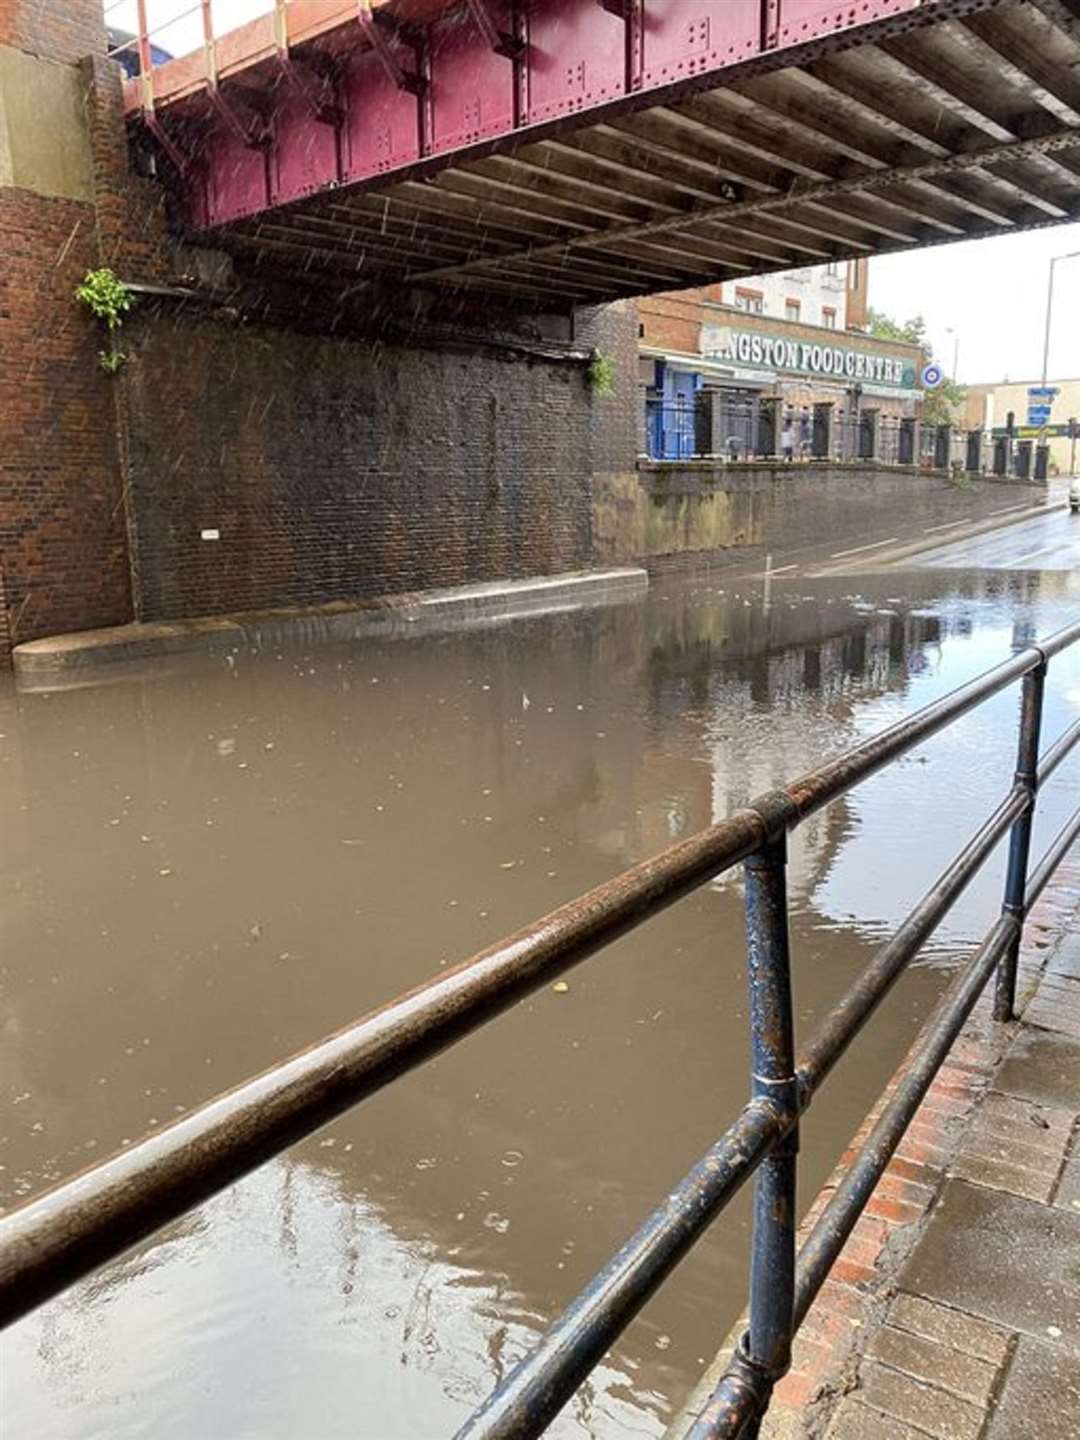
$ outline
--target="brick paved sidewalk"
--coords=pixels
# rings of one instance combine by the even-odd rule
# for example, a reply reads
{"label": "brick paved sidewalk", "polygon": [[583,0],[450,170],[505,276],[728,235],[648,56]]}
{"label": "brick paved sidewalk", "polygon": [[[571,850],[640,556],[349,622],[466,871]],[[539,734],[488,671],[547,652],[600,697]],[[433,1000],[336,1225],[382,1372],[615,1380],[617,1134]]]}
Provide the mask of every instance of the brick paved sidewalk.
{"label": "brick paved sidewalk", "polygon": [[[928,1094],[795,1341],[792,1371],[778,1387],[761,1440],[1070,1440],[1080,1440],[1080,856],[1065,861],[1025,927],[1018,1000],[1022,1020],[1006,1027],[992,1023],[989,986]],[[669,1440],[680,1438],[707,1398],[727,1359],[726,1345],[669,1431]],[[890,1085],[802,1224],[806,1235],[892,1090]]]}

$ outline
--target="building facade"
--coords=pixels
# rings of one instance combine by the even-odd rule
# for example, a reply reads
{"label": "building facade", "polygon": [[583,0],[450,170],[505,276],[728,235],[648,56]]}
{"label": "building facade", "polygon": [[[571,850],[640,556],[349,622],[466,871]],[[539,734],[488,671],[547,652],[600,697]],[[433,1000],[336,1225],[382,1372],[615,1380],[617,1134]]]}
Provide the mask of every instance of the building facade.
{"label": "building facade", "polygon": [[[1049,474],[1073,475],[1080,464],[1080,439],[1074,433],[1080,420],[1080,378],[1049,380],[1044,387],[1042,380],[978,384],[965,386],[965,404],[959,420],[960,426],[968,430],[981,430],[986,444],[1011,439],[1014,465],[1032,467],[1034,461],[1029,453],[1044,439],[1049,448]],[[1012,419],[1012,432],[1009,436],[1010,415]]]}
{"label": "building facade", "polygon": [[645,449],[652,458],[680,459],[695,455],[858,458],[880,458],[914,464],[918,454],[916,424],[920,409],[923,356],[919,346],[874,338],[866,332],[868,318],[866,261],[829,265],[650,297],[640,302],[640,372],[645,420]]}

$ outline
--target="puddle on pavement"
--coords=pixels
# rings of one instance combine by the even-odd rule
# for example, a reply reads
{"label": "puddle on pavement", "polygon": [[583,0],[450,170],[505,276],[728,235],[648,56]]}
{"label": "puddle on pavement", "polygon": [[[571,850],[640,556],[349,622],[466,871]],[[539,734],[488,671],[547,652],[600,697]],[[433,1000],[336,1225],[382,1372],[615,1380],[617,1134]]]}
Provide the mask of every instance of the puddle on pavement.
{"label": "puddle on pavement", "polygon": [[[1072,576],[949,572],[727,588],[719,580],[656,581],[648,600],[436,636],[182,663],[59,694],[0,693],[2,1008],[0,1202],[12,1205],[630,864],[911,711],[1077,614]],[[740,880],[727,875],[569,975],[567,993],[544,992],[8,1331],[3,1343],[4,1413],[12,1435],[209,1440],[446,1436],[729,1122],[748,1090]],[[804,1037],[1009,783],[1017,702],[1011,691],[811,821],[793,839],[791,877],[798,1022]],[[633,1326],[549,1433],[559,1437],[656,1436],[724,1335],[744,1300],[746,1201],[732,1208]],[[991,922],[1000,898],[1000,854],[840,1068],[806,1123],[801,1203],[808,1203],[897,1061],[962,949]],[[1050,738],[1080,711],[1080,664],[1068,657],[1053,666],[1045,716]],[[1080,774],[1064,766],[1042,800],[1041,844],[1076,804]]]}

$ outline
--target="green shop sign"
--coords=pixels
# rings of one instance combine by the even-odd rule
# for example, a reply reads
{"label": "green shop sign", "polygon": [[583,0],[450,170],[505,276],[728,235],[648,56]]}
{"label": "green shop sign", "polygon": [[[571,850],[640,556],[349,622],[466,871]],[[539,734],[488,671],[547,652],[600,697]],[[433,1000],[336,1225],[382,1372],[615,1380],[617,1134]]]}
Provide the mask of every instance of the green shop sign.
{"label": "green shop sign", "polygon": [[730,335],[727,358],[742,365],[835,379],[847,382],[864,382],[914,390],[918,387],[916,362],[849,347],[776,337],[755,332],[733,330]]}

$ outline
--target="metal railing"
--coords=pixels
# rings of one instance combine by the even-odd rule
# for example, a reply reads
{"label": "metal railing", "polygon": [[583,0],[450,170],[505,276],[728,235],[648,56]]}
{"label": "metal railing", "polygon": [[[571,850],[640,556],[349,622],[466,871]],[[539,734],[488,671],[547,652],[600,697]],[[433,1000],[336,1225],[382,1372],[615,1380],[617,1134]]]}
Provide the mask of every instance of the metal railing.
{"label": "metal railing", "polygon": [[[457,966],[22,1206],[0,1221],[0,1324],[8,1324],[431,1057],[726,869],[744,863],[752,1057],[751,1098],[725,1133],[573,1302],[460,1431],[461,1440],[520,1439],[540,1435],[649,1298],[748,1178],[756,1172],[748,1330],[691,1434],[693,1440],[751,1436],[790,1360],[791,1341],[969,1013],[996,971],[995,1019],[1012,1018],[1023,919],[1080,833],[1078,808],[1029,874],[1032,822],[1037,793],[1080,739],[1079,720],[1039,757],[1043,694],[1048,662],[1080,639],[1078,621],[835,759],[603,884]],[[795,1051],[786,887],[786,834],[804,820],[1017,680],[1023,683],[1015,784],[838,1003],[799,1054]],[[800,1251],[795,1250],[795,1192],[799,1120],[829,1072],[1006,833],[1011,835],[1002,913],[926,1022],[891,1098]]]}
{"label": "metal railing", "polygon": [[728,461],[860,461],[1020,479],[1046,478],[1046,464],[1039,470],[1039,450],[1047,442],[1030,436],[932,424],[917,417],[883,412],[870,397],[801,406],[733,387],[709,386],[691,395],[673,399],[647,395],[644,402],[645,451],[651,459],[672,461],[707,458]]}
{"label": "metal railing", "polygon": [[934,428],[923,426],[913,417],[883,413],[873,405],[854,402],[799,406],[734,388],[708,387],[693,395],[671,399],[649,396],[645,399],[646,451],[652,459],[677,459],[715,457],[732,460],[864,459],[896,464],[919,464],[922,444],[933,444]]}

